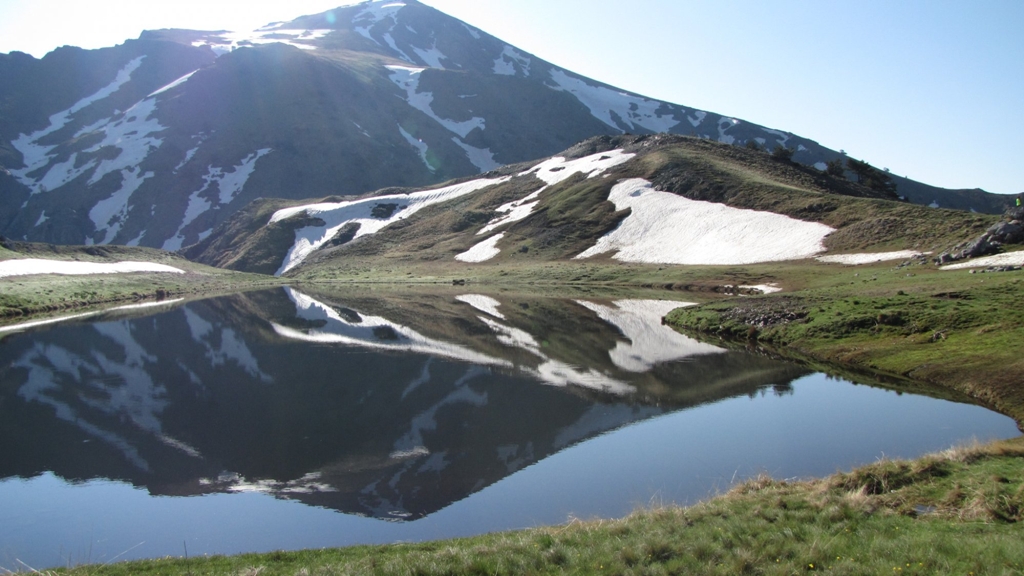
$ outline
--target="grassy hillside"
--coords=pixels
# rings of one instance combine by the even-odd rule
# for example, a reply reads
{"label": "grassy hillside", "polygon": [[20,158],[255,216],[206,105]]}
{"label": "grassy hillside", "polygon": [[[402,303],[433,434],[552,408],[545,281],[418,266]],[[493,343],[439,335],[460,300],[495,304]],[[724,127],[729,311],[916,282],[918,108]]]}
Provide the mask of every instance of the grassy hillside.
{"label": "grassy hillside", "polygon": [[[545,189],[530,217],[495,228],[505,236],[496,244],[501,254],[482,264],[463,264],[453,259],[493,233],[479,234],[487,223],[502,214],[496,209],[540,189],[545,183],[532,174],[519,176],[537,163],[506,167],[484,176],[512,176],[510,180],[448,202],[431,206],[376,233],[348,242],[335,242],[317,251],[289,275],[297,278],[346,279],[386,261],[389,266],[409,267],[429,263],[432,268],[472,274],[480,268],[564,261],[584,251],[617,226],[630,212],[617,210],[606,198],[614,183],[629,178],[649,179],[655,188],[694,200],[712,201],[732,207],[786,215],[799,220],[822,223],[837,229],[824,243],[830,252],[908,249],[939,252],[980,234],[999,217],[948,210],[938,210],[896,201],[892,193],[874,190],[843,178],[832,177],[813,168],[774,159],[769,153],[688,137],[659,135],[593,138],[560,154],[570,160],[621,148],[637,156],[593,179],[580,172]],[[195,261],[247,271],[266,273],[276,271],[287,252],[293,231],[314,222],[299,217],[267,226],[272,213],[282,207],[341,200],[332,198],[301,202],[263,201],[248,207],[202,242],[183,251]],[[390,189],[374,195],[410,192]]]}

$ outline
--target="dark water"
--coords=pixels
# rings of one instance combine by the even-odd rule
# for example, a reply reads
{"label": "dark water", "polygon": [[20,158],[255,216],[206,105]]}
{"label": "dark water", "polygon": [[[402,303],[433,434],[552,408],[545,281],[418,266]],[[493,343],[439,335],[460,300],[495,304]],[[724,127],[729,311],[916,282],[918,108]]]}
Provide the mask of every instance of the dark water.
{"label": "dark water", "polygon": [[659,324],[672,303],[460,294],[315,296],[285,289],[140,310],[126,310],[3,334],[0,351],[0,568],[11,570],[169,555],[193,555],[430,539],[563,522],[572,517],[619,516],[643,505],[691,502],[762,471],[781,478],[821,475],[885,457],[910,457],[970,440],[1012,437],[1018,433],[1012,420],[976,406],[831,379],[794,365],[696,342]]}

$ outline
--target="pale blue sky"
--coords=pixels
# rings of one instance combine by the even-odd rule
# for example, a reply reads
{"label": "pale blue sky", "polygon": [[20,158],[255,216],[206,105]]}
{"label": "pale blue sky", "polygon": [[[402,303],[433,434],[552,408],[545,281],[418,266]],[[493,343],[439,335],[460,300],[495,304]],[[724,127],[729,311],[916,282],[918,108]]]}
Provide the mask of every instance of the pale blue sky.
{"label": "pale blue sky", "polygon": [[[1024,0],[985,0],[955,2],[943,0],[520,0],[421,0],[542,58],[584,75],[644,95],[720,113],[795,133],[925,183],[954,188],[980,187],[993,192],[1024,193]],[[39,56],[64,43],[92,48],[117,44],[147,28],[250,29],[269,22],[329,10],[345,0],[250,1],[182,0],[169,4],[131,0],[0,0],[0,53],[19,49]]]}

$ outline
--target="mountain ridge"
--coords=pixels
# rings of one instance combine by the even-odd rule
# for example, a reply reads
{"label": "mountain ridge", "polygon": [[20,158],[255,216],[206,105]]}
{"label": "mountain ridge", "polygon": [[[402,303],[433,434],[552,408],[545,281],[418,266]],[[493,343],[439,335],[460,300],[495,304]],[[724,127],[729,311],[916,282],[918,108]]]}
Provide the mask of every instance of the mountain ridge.
{"label": "mountain ridge", "polygon": [[[598,258],[657,264],[737,264],[799,259],[830,253],[904,251],[937,253],[981,233],[998,218],[897,202],[894,192],[875,189],[795,163],[780,160],[767,153],[696,138],[670,135],[594,137],[556,155],[423,189],[388,189],[355,198],[330,197],[311,201],[261,200],[230,218],[203,241],[181,251],[186,257],[202,263],[243,271],[303,277],[335,273],[375,262],[399,267],[427,263],[458,268],[457,261],[500,265]],[[685,228],[700,231],[694,238],[679,236]],[[796,240],[797,229],[810,236]]]}
{"label": "mountain ridge", "polygon": [[[20,54],[0,55],[0,76],[13,78],[0,101],[0,233],[13,238],[71,244],[113,243],[177,249],[199,241],[249,202],[259,197],[300,198],[361,194],[389,186],[425,186],[552,154],[587,138],[603,134],[672,132],[736,144],[754,142],[763,147],[790,146],[796,161],[818,166],[842,156],[805,138],[722,115],[646,98],[572,73],[420,3],[368,1],[270,26],[248,34],[178,30],[149,31],[117,47],[90,51],[64,47],[39,60]],[[917,203],[999,212],[1004,198],[964,191],[948,191],[897,179],[900,192]],[[83,79],[56,90],[53,70],[81,67]],[[28,80],[38,76],[47,80],[32,87]]]}

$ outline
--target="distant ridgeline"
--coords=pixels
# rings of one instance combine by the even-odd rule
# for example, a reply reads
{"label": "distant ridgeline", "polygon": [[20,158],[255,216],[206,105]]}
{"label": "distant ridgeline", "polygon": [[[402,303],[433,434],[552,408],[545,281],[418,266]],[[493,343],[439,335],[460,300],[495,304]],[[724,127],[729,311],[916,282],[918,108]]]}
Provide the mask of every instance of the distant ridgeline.
{"label": "distant ridgeline", "polygon": [[[170,30],[150,31],[117,47],[94,50],[63,47],[39,59],[17,52],[0,56],[0,234],[17,239],[72,244],[116,243],[176,250],[207,238],[216,226],[256,198],[295,199],[358,195],[387,187],[422,187],[550,155],[596,135],[669,133],[770,150],[784,148],[793,161],[823,171],[842,155],[804,138],[737,119],[638,96],[561,69],[416,1],[397,2],[377,0],[240,33]],[[944,190],[893,176],[897,193],[915,203],[983,212],[1001,212],[1005,198],[976,190]]]}

